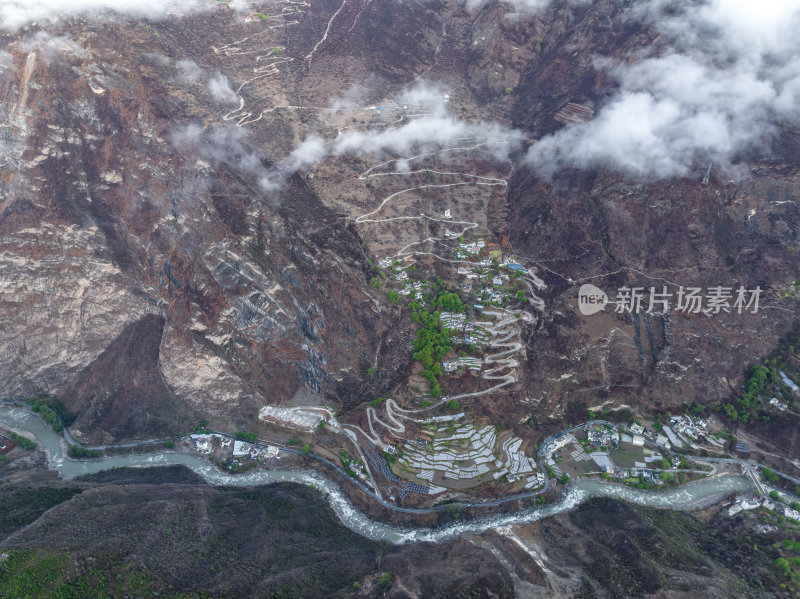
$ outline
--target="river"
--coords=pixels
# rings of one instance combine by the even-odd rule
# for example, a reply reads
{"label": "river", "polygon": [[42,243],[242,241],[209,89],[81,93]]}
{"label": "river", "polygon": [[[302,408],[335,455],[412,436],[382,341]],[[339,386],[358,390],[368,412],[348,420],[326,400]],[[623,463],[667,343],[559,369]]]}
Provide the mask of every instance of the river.
{"label": "river", "polygon": [[93,460],[77,461],[64,456],[61,438],[41,418],[26,410],[9,406],[0,406],[0,422],[14,429],[31,433],[47,453],[50,466],[58,470],[64,479],[118,467],[147,467],[171,465],[184,465],[203,477],[209,484],[231,486],[253,486],[281,482],[290,482],[313,486],[320,491],[345,526],[364,537],[399,544],[422,541],[439,543],[448,541],[466,533],[480,533],[489,529],[515,524],[524,524],[573,509],[583,501],[594,496],[611,497],[646,506],[685,510],[710,503],[731,492],[754,490],[749,479],[739,476],[725,476],[699,481],[666,491],[642,491],[619,485],[589,480],[581,480],[571,485],[558,502],[509,514],[488,517],[431,528],[403,528],[370,519],[354,506],[335,483],[316,472],[285,470],[260,470],[234,475],[221,472],[200,455],[172,452],[149,454],[108,456]]}

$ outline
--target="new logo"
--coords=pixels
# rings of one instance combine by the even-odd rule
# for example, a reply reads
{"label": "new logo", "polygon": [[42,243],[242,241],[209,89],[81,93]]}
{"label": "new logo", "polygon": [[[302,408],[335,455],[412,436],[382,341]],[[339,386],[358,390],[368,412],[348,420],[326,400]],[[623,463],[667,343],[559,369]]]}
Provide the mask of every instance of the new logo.
{"label": "new logo", "polygon": [[579,288],[578,305],[580,312],[584,315],[591,315],[603,310],[605,306],[610,302],[605,292],[596,286],[591,284],[584,284]]}

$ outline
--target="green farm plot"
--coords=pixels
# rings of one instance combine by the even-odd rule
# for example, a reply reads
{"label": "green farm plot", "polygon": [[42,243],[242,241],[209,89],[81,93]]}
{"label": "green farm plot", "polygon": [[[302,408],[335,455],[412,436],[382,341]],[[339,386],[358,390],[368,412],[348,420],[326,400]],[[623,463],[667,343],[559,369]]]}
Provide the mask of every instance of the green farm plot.
{"label": "green farm plot", "polygon": [[620,444],[618,448],[611,450],[608,454],[612,462],[617,466],[623,468],[630,468],[635,466],[635,462],[644,462],[644,452],[642,447],[638,447],[631,444]]}
{"label": "green farm plot", "polygon": [[586,474],[599,471],[599,466],[592,460],[577,461],[571,460],[570,461],[566,461],[559,464],[559,468],[563,473],[567,473],[573,478]]}

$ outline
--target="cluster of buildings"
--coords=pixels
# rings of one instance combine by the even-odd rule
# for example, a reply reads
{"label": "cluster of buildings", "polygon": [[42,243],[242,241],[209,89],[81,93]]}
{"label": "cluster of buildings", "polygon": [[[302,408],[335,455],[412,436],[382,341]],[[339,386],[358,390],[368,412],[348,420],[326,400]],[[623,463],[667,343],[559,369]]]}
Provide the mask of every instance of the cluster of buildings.
{"label": "cluster of buildings", "polygon": [[743,511],[753,510],[762,507],[768,510],[800,523],[800,512],[779,502],[773,502],[769,497],[761,498],[754,496],[740,496],[735,499],[733,503],[728,509],[728,515],[733,516]]}
{"label": "cluster of buildings", "polygon": [[660,432],[652,431],[635,422],[629,425],[626,429],[630,432],[631,440],[623,439],[623,441],[630,442],[636,446],[643,446],[646,441],[667,449],[674,448],[690,447],[696,450],[705,449],[696,443],[702,438],[712,447],[722,450],[724,446],[724,442],[718,439],[708,431],[708,423],[704,419],[688,415],[679,415],[670,417],[670,423],[662,426]]}
{"label": "cluster of buildings", "polygon": [[446,361],[442,363],[443,370],[446,372],[455,372],[460,368],[464,368],[469,370],[478,371],[482,370],[482,359],[470,356],[462,356],[454,360]]}
{"label": "cluster of buildings", "polygon": [[463,330],[466,325],[466,321],[467,317],[464,313],[444,311],[440,315],[439,319],[443,327],[445,327],[451,330]]}
{"label": "cluster of buildings", "polygon": [[779,400],[775,397],[774,397],[770,399],[769,404],[770,405],[783,412],[784,411],[789,407],[786,403]]}
{"label": "cluster of buildings", "polygon": [[724,443],[718,439],[708,431],[708,424],[706,420],[698,417],[687,415],[671,416],[669,425],[663,426],[663,432],[668,438],[669,443],[664,446],[679,448],[687,446],[697,450],[702,449],[696,442],[701,436],[711,445],[721,449],[724,447]]}
{"label": "cluster of buildings", "polygon": [[405,282],[398,292],[400,295],[411,296],[415,300],[422,300],[422,281],[408,281],[405,271],[401,271],[403,275],[406,275],[404,278]]}
{"label": "cluster of buildings", "polygon": [[621,469],[621,478],[640,478],[644,481],[658,485],[663,485],[664,481],[659,478],[658,473],[651,469],[647,468],[638,468],[634,467],[629,469]]}
{"label": "cluster of buildings", "polygon": [[17,444],[17,442],[10,438],[0,435],[0,455],[4,455],[9,453]]}
{"label": "cluster of buildings", "polygon": [[800,393],[800,388],[782,369],[779,373],[781,377],[783,383],[791,389],[794,394]]}
{"label": "cluster of buildings", "polygon": [[543,454],[547,459],[551,459],[552,454],[553,454],[560,449],[571,443],[578,443],[574,436],[569,433],[562,433],[555,436],[549,440],[545,446],[541,450]]}
{"label": "cluster of buildings", "polygon": [[[450,338],[457,343],[462,343],[479,346],[485,345],[489,340],[489,334],[481,327],[468,321],[467,315],[459,312],[442,312],[439,316],[439,320],[443,326],[450,329]],[[473,358],[473,360],[480,362],[477,358]],[[444,363],[445,371],[447,368]]]}
{"label": "cluster of buildings", "polygon": [[460,242],[455,256],[460,259],[470,256],[475,256],[479,254],[481,249],[485,247],[485,242],[480,239],[474,242]]}
{"label": "cluster of buildings", "polygon": [[513,271],[517,271],[525,273],[528,273],[528,270],[521,264],[520,264],[514,259],[510,257],[505,257],[502,262],[501,265]]}
{"label": "cluster of buildings", "polygon": [[[271,445],[266,446],[237,439],[233,439],[227,436],[211,433],[209,434],[191,434],[190,438],[195,450],[203,454],[210,455],[217,449],[221,451],[223,456],[230,451],[233,458],[248,458],[259,461],[271,458],[279,459],[279,447]],[[192,447],[191,443],[186,442],[185,445]]]}
{"label": "cluster of buildings", "polygon": [[230,447],[232,442],[230,438],[221,435],[211,434],[191,434],[190,437],[194,444],[195,449],[199,452],[205,454],[211,454],[215,447],[226,449]]}
{"label": "cluster of buildings", "polygon": [[[631,434],[629,442],[636,446],[640,447],[643,446],[646,439],[645,434],[645,428],[641,425],[634,422],[628,426],[628,430]],[[653,442],[657,441],[655,436],[647,430],[648,436],[652,437],[651,440]]]}
{"label": "cluster of buildings", "polygon": [[[655,462],[659,462],[662,458],[661,454],[654,453],[649,457],[645,457],[645,462],[637,462],[633,468],[623,468],[615,465],[603,454],[598,455],[605,456],[605,460],[595,460],[601,466],[601,470],[613,477],[622,479],[635,478],[639,477],[645,482],[650,482],[659,485],[664,484],[657,471],[647,465]],[[680,463],[680,459],[674,456],[671,461],[672,468],[677,468]],[[598,454],[593,453],[590,457],[595,458]]]}
{"label": "cluster of buildings", "polygon": [[270,445],[264,446],[254,444],[238,439],[234,441],[232,454],[234,458],[243,457],[248,457],[254,460],[259,460],[272,458],[279,459],[279,447]]}
{"label": "cluster of buildings", "polygon": [[619,433],[617,428],[613,426],[608,427],[605,426],[601,427],[589,427],[586,432],[587,434],[587,439],[595,448],[603,446],[608,447],[619,445]]}
{"label": "cluster of buildings", "polygon": [[[749,497],[738,497],[730,507],[728,510],[728,514],[732,516],[743,511],[752,510],[762,506],[762,501],[758,498],[754,496]],[[769,506],[774,506],[770,501]]]}
{"label": "cluster of buildings", "polygon": [[484,345],[488,342],[489,336],[488,332],[481,327],[468,321],[466,314],[445,311],[440,313],[440,321],[442,325],[450,330],[452,340],[458,343],[472,344],[478,346]]}

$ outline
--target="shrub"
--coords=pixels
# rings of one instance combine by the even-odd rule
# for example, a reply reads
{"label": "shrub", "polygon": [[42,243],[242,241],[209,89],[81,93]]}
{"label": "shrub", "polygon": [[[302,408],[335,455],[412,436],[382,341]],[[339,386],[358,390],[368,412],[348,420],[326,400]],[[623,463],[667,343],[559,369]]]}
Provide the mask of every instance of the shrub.
{"label": "shrub", "polygon": [[766,468],[762,468],[762,472],[764,479],[768,481],[773,483],[778,481],[778,475],[770,469]]}
{"label": "shrub", "polygon": [[10,435],[18,444],[22,449],[27,450],[32,450],[37,447],[37,443],[21,435],[12,432]]}
{"label": "shrub", "polygon": [[75,459],[88,459],[97,458],[101,456],[101,451],[97,450],[90,450],[80,445],[74,445],[69,448],[68,453],[68,457]]}
{"label": "shrub", "polygon": [[308,454],[310,453],[310,446],[309,444],[305,444],[302,448],[302,453],[307,455]]}

